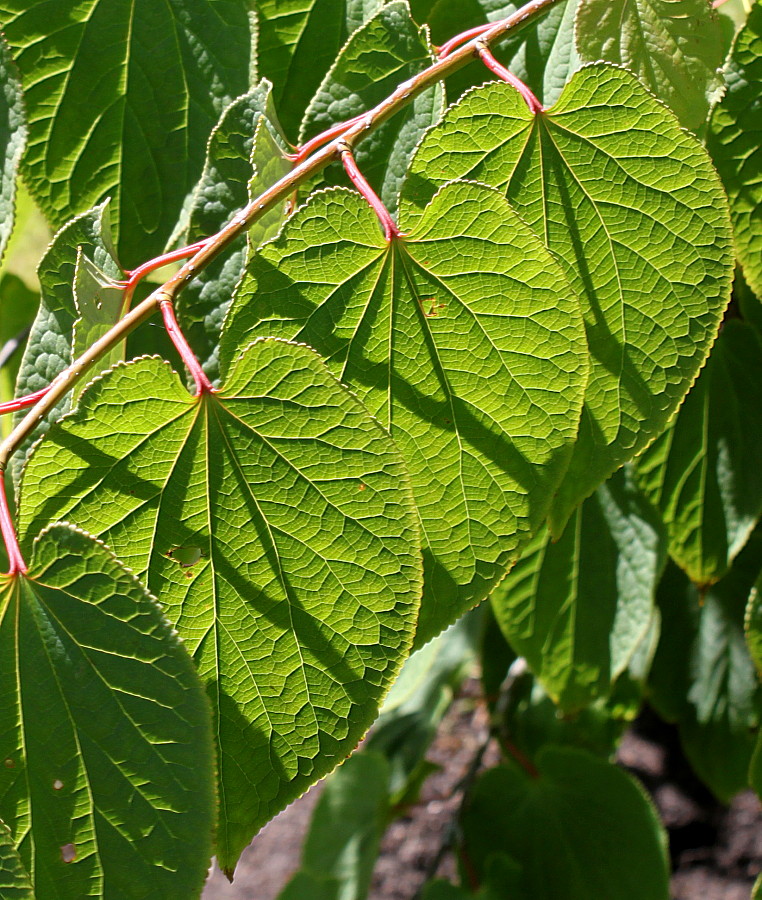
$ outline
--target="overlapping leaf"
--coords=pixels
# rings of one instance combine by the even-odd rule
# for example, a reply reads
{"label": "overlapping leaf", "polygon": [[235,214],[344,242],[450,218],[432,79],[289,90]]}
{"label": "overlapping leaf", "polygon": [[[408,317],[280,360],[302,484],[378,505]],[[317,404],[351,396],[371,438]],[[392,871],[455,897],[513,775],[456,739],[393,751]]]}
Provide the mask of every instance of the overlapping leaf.
{"label": "overlapping leaf", "polygon": [[724,578],[701,595],[676,566],[670,565],[659,588],[658,598],[662,619],[661,636],[649,678],[649,701],[663,718],[677,723],[685,753],[697,773],[724,803],[746,786],[748,767],[755,744],[754,730],[759,726],[762,694],[755,668],[744,639],[744,615],[746,602],[761,566],[762,534],[755,532]]}
{"label": "overlapping leaf", "polygon": [[[185,238],[188,244],[216,233],[255,196],[276,182],[291,169],[277,128],[270,84],[264,79],[255,89],[235,101],[225,110],[209,141],[206,163],[189,211],[189,223]],[[221,327],[235,287],[243,272],[248,246],[256,247],[277,233],[286,212],[282,203],[262,217],[219,258],[202,271],[182,292],[178,309],[178,317],[193,348],[210,379],[218,378],[218,346]]]}
{"label": "overlapping leaf", "polygon": [[762,344],[754,328],[738,320],[729,320],[724,326],[705,368],[667,429],[637,462],[641,483],[651,500],[659,507],[668,530],[671,556],[697,585],[709,585],[724,576],[733,559],[745,543],[762,513],[762,475],[758,456],[762,438]]}
{"label": "overlapping leaf", "polygon": [[34,900],[31,882],[18,854],[9,829],[0,821],[0,897],[4,900]]}
{"label": "overlapping leaf", "polygon": [[24,165],[28,183],[53,224],[59,227],[80,211],[112,197],[121,260],[131,268],[161,251],[173,228],[185,198],[201,173],[204,143],[226,104],[249,88],[249,72],[252,62],[252,13],[239,0],[173,0],[163,3],[141,0],[88,0],[77,3],[30,3],[26,0],[1,0],[0,21],[22,73],[31,135]]}
{"label": "overlapping leaf", "polygon": [[[425,33],[413,22],[407,0],[395,0],[383,8],[349,39],[306,110],[301,130],[301,140],[311,137],[335,124],[352,118],[373,107],[393,92],[397,86],[426,68],[432,61],[432,50]],[[358,147],[355,154],[362,171],[390,210],[396,210],[398,194],[411,155],[426,128],[437,122],[443,110],[443,90],[438,84],[421,94],[402,110],[375,130]]]}
{"label": "overlapping leaf", "polygon": [[534,778],[516,766],[491,768],[478,780],[462,817],[465,851],[477,877],[483,873],[492,855],[505,854],[521,862],[521,886],[531,900],[590,900],[605,897],[609,900],[631,900],[635,897],[664,900],[669,897],[666,837],[655,810],[642,789],[624,770],[577,749],[548,746],[537,756],[538,777]]}
{"label": "overlapping leaf", "polygon": [[369,726],[411,643],[420,595],[420,549],[409,485],[402,463],[388,436],[350,393],[331,376],[311,349],[271,339],[254,343],[231,364],[221,393],[192,398],[165,362],[151,357],[118,367],[83,394],[78,409],[56,426],[29,461],[22,488],[21,533],[29,536],[39,522],[63,515],[102,537],[137,572],[144,573],[195,658],[214,705],[218,751],[220,810],[217,857],[230,870],[254,831],[348,754]]}
{"label": "overlapping leaf", "polygon": [[441,184],[456,177],[473,177],[499,187],[561,262],[569,280],[581,298],[592,362],[580,434],[567,476],[555,500],[550,523],[558,533],[574,507],[602,481],[661,432],[694,379],[713,340],[728,297],[733,264],[726,199],[706,152],[631,74],[611,66],[595,64],[575,73],[555,107],[534,118],[517,92],[506,84],[488,84],[467,94],[424,139],[414,159],[402,195],[402,210],[412,219]]}
{"label": "overlapping leaf", "polygon": [[259,18],[258,56],[260,73],[273,83],[275,99],[282,123],[290,139],[295,140],[304,110],[350,35],[359,28],[384,5],[384,0],[259,0],[257,7]]}
{"label": "overlapping leaf", "polygon": [[580,0],[576,21],[576,44],[582,60],[591,62],[602,60],[624,65],[674,111],[684,126],[694,131],[704,124],[711,103],[719,97],[723,83],[719,70],[724,61],[723,31],[719,16],[705,0]]}
{"label": "overlapping leaf", "polygon": [[221,356],[224,367],[246,334],[276,335],[304,341],[314,347],[390,432],[408,464],[422,525],[426,584],[417,642],[429,639],[486,595],[516,558],[520,546],[543,522],[553,490],[562,477],[575,436],[586,373],[586,350],[578,304],[559,267],[496,190],[465,182],[444,187],[405,238],[386,244],[372,209],[357,194],[339,189],[316,194],[286,224],[279,237],[254,255],[222,336]]}
{"label": "overlapping leaf", "polygon": [[759,225],[762,208],[762,87],[762,3],[757,2],[752,8],[745,26],[737,37],[725,73],[728,92],[711,116],[708,145],[729,196],[737,252],[747,280],[758,297],[762,300],[762,230]]}
{"label": "overlapping leaf", "polygon": [[[78,270],[85,258],[107,279],[117,280],[122,276],[111,240],[111,221],[108,201],[75,218],[57,233],[37,268],[41,292],[40,306],[29,336],[19,371],[16,387],[16,396],[22,396],[37,391],[45,387],[72,362],[75,324],[80,316],[75,297],[75,284]],[[22,464],[34,439],[53,421],[70,408],[71,398],[67,395],[51,411],[31,439],[26,441],[12,460],[14,479],[18,482]],[[23,411],[16,415],[17,422],[24,415]]]}
{"label": "overlapping leaf", "polygon": [[650,626],[656,586],[666,557],[664,536],[658,518],[636,491],[629,476],[620,472],[605,484],[574,513],[558,542],[552,542],[545,527],[530,543],[515,566],[491,595],[492,607],[509,643],[528,663],[554,701],[566,711],[575,711],[608,694],[615,679],[624,669]]}
{"label": "overlapping leaf", "polygon": [[13,827],[13,836],[38,898],[69,900],[99,896],[139,900],[150,896],[182,900],[199,895],[211,849],[211,832],[214,816],[212,747],[209,706],[191,661],[151,596],[102,545],[68,525],[56,525],[43,532],[33,545],[28,576],[4,576],[0,601],[0,759],[0,813]]}
{"label": "overlapping leaf", "polygon": [[15,214],[16,181],[20,159],[24,151],[27,135],[21,87],[5,42],[0,36],[0,84],[3,88],[0,92],[0,261],[2,261],[14,224]]}

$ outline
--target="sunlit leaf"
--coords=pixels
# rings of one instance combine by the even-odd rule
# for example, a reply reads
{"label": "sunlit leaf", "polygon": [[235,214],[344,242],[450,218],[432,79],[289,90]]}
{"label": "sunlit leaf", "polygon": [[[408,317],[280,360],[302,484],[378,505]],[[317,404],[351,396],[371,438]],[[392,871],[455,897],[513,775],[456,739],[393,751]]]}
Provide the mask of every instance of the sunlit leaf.
{"label": "sunlit leaf", "polygon": [[497,192],[468,182],[444,187],[412,229],[403,217],[404,238],[386,244],[373,211],[359,195],[341,189],[317,193],[253,259],[225,327],[221,352],[224,366],[246,335],[276,335],[306,342],[323,355],[334,373],[354,390],[390,432],[408,464],[422,526],[426,584],[417,639],[422,644],[486,595],[516,558],[520,546],[543,522],[554,490],[563,474],[576,433],[587,358],[578,304],[560,268]]}
{"label": "sunlit leaf", "polygon": [[0,728],[0,813],[12,828],[15,843],[32,881],[36,898],[79,900],[84,897],[117,897],[132,900],[156,896],[184,900],[198,895],[207,870],[214,814],[212,746],[209,705],[191,661],[150,594],[100,543],[67,525],[55,525],[44,531],[32,545],[27,576],[4,576],[0,598],[0,694],[3,711]]}
{"label": "sunlit leaf", "polygon": [[366,731],[411,645],[420,594],[420,550],[408,479],[392,441],[352,395],[331,376],[311,349],[270,339],[256,342],[235,357],[220,392],[193,398],[165,362],[151,357],[118,367],[83,394],[79,407],[38,446],[25,472],[20,527],[26,548],[37,522],[64,516],[103,538],[160,597],[197,664],[213,702],[218,749],[220,812],[216,852],[221,865],[229,870],[256,830],[344,758]]}
{"label": "sunlit leaf", "polygon": [[706,152],[629,72],[604,64],[586,67],[574,74],[555,107],[535,118],[516,90],[504,83],[492,83],[468,93],[425,138],[414,158],[402,195],[402,211],[411,219],[422,210],[442,183],[460,177],[475,178],[498,187],[557,257],[582,303],[592,362],[580,433],[566,478],[555,498],[551,518],[552,532],[558,533],[576,505],[617,468],[646,446],[663,429],[696,376],[714,338],[729,295],[733,265],[726,197]]}

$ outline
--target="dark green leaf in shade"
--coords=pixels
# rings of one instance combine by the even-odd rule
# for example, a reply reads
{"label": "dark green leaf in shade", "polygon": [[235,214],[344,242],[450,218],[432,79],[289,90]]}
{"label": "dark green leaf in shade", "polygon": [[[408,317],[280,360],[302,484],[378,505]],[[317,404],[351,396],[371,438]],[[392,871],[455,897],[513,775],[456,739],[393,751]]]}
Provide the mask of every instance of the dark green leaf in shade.
{"label": "dark green leaf in shade", "polygon": [[532,674],[523,659],[512,667],[507,680],[497,723],[498,733],[503,745],[532,763],[547,745],[568,746],[582,749],[604,759],[612,759],[622,735],[633,719],[632,708],[623,708],[620,702],[611,698],[600,698],[581,710],[568,714],[563,713],[544,690],[541,684]]}
{"label": "dark green leaf in shade", "polygon": [[57,524],[45,530],[33,543],[27,576],[4,576],[0,609],[0,695],[3,705],[0,729],[0,813],[10,828],[39,900],[78,900],[87,897],[140,900],[150,896],[181,900],[199,896],[208,865],[214,816],[214,777],[209,705],[191,660],[153,598],[102,544],[68,525]]}
{"label": "dark green leaf in shade", "polygon": [[[224,112],[210,138],[202,177],[194,192],[184,242],[191,243],[216,233],[253,198],[290,171],[292,165],[285,155],[285,145],[277,127],[271,85],[264,79],[256,88],[233,102]],[[223,321],[235,287],[243,272],[248,247],[256,247],[276,234],[285,216],[285,204],[271,210],[189,283],[180,296],[178,306],[178,318],[194,350],[209,377],[215,381],[218,377],[218,344]]]}
{"label": "dark green leaf in shade", "polygon": [[478,877],[484,871],[491,855],[504,853],[522,863],[522,887],[532,900],[632,900],[637,897],[661,900],[669,898],[666,838],[657,814],[642,788],[623,770],[578,749],[547,746],[537,756],[538,775],[534,778],[516,766],[491,768],[477,781],[462,817],[464,849]]}
{"label": "dark green leaf in shade", "polygon": [[759,448],[762,444],[762,341],[755,328],[741,321],[732,319],[726,322],[705,367],[669,426],[638,460],[637,465],[641,486],[660,510],[668,531],[670,555],[698,586],[708,585],[722,577],[748,538],[762,512],[762,468],[759,464]]}
{"label": "dark green leaf in shade", "polygon": [[[385,6],[362,28],[354,34],[342,50],[308,107],[302,125],[300,139],[305,140],[340,122],[353,118],[382,101],[401,84],[432,64],[432,50],[426,34],[411,19],[409,6],[405,0],[395,0]],[[398,195],[412,152],[426,129],[438,121],[443,110],[443,90],[438,84],[424,92],[360,143],[355,152],[357,163],[390,211],[396,211]],[[335,179],[347,180],[338,169]]]}
{"label": "dark green leaf in shade", "polygon": [[260,73],[274,84],[274,97],[284,129],[291,140],[296,140],[300,122],[309,102],[349,37],[383,6],[385,0],[259,0],[257,7],[259,18],[258,56]]}
{"label": "dark green leaf in shade", "polygon": [[729,295],[733,264],[726,198],[706,151],[629,72],[602,63],[576,71],[555,107],[534,118],[517,92],[505,83],[491,83],[469,93],[427,134],[414,157],[400,203],[409,222],[444,182],[464,176],[499,187],[559,260],[582,302],[592,363],[580,433],[567,475],[554,501],[550,524],[557,535],[575,507],[602,481],[662,431],[695,378],[709,350]]}
{"label": "dark green leaf in shade", "polygon": [[[39,310],[32,326],[20,367],[16,387],[16,396],[26,395],[46,387],[71,363],[75,324],[79,318],[74,289],[79,258],[86,257],[107,279],[118,280],[122,275],[111,240],[111,222],[109,204],[105,202],[68,223],[56,234],[38,267],[41,295]],[[40,426],[13,457],[12,470],[15,482],[19,480],[21,468],[34,440],[71,407],[71,395],[67,395],[51,411]],[[17,423],[26,413],[22,409],[14,418]]]}
{"label": "dark green leaf in shade", "polygon": [[19,165],[26,144],[27,134],[21,85],[5,41],[0,36],[0,261],[2,261],[13,229],[15,218],[16,184]]}
{"label": "dark green leaf in shade", "polygon": [[26,548],[35,522],[64,516],[103,538],[160,597],[195,660],[212,700],[218,746],[220,813],[216,853],[222,867],[230,871],[254,832],[351,752],[377,714],[379,703],[399,670],[412,642],[421,590],[420,547],[409,483],[401,459],[390,439],[352,394],[332,377],[312,349],[278,340],[261,340],[236,355],[220,392],[193,398],[166,363],[153,357],[118,366],[83,393],[78,407],[38,446],[25,471],[19,528]]}
{"label": "dark green leaf in shade", "polygon": [[329,777],[316,805],[303,846],[299,869],[277,900],[307,900],[313,896],[299,890],[301,880],[306,875],[310,880],[333,885],[333,891],[322,890],[332,900],[363,900],[367,897],[382,837],[388,822],[389,810],[388,781],[388,763],[382,754],[366,750],[353,755]]}
{"label": "dark green leaf in shade", "polygon": [[31,882],[18,854],[10,830],[0,821],[0,900],[34,900]]}
{"label": "dark green leaf in shade", "polygon": [[253,46],[253,14],[241,0],[171,0],[159,3],[148,0],[83,0],[76,2],[1,0],[0,21],[21,72],[29,121],[30,137],[23,170],[34,195],[55,227],[108,197],[112,198],[120,258],[130,268],[161,252],[172,231],[185,200],[202,171],[204,144],[225,105],[249,88]]}
{"label": "dark green leaf in shade", "polygon": [[615,679],[625,670],[633,653],[650,627],[656,586],[666,558],[666,543],[659,518],[639,493],[628,470],[621,470],[575,511],[558,542],[551,541],[546,528],[541,529],[526,548],[520,560],[490,596],[493,609],[509,644],[526,659],[550,696],[566,712],[577,710],[608,694]]}
{"label": "dark green leaf in shade", "polygon": [[463,680],[476,666],[476,637],[482,623],[481,607],[466,614],[451,626],[408,658],[387,697],[365,745],[366,749],[384,754],[389,766],[388,790],[392,804],[402,808],[418,800],[417,794],[424,780],[436,766],[426,759],[430,745]]}
{"label": "dark green leaf in shade", "polygon": [[745,26],[738,35],[725,70],[727,91],[721,103],[714,108],[710,121],[708,147],[729,196],[736,248],[746,279],[758,297],[762,301],[762,229],[758,226],[762,213],[762,4],[758,0],[752,8]]}
{"label": "dark green leaf in shade", "polygon": [[580,0],[576,21],[576,45],[581,58],[587,62],[602,60],[622,65],[636,74],[649,89],[672,109],[685,127],[696,132],[706,120],[710,105],[719,98],[724,83],[719,70],[724,61],[723,32],[720,17],[705,0]]}
{"label": "dark green leaf in shade", "polygon": [[222,368],[247,335],[275,335],[305,342],[315,348],[390,432],[410,471],[423,531],[426,588],[416,640],[421,645],[486,596],[515,559],[520,546],[544,521],[553,491],[563,475],[577,430],[579,405],[586,378],[586,349],[578,304],[559,267],[497,191],[463,181],[443,188],[411,228],[403,217],[404,238],[386,243],[371,207],[356,193],[338,189],[318,193],[286,223],[279,236],[253,257],[224,329],[221,350]]}
{"label": "dark green leaf in shade", "polygon": [[684,752],[698,775],[722,802],[727,802],[747,785],[747,773],[755,741],[753,730],[759,725],[762,695],[754,665],[744,639],[744,616],[748,595],[762,564],[762,536],[756,531],[725,577],[701,595],[674,564],[668,567],[657,594],[662,618],[661,636],[648,681],[649,701],[663,718],[678,724]]}

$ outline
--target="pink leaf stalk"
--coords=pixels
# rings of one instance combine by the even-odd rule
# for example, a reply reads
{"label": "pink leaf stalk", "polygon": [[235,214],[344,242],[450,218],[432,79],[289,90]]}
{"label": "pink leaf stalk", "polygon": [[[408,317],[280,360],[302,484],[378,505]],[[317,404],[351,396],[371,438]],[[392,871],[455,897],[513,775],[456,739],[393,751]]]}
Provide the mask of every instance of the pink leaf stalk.
{"label": "pink leaf stalk", "polygon": [[11,576],[19,573],[23,574],[27,572],[28,568],[21,553],[9,508],[5,488],[5,472],[0,474],[0,529],[9,560],[9,570],[7,574]]}
{"label": "pink leaf stalk", "polygon": [[472,39],[479,36],[494,27],[494,22],[472,28],[453,37],[440,47],[438,53],[438,58],[443,59],[449,55],[453,50]]}
{"label": "pink leaf stalk", "polygon": [[375,212],[384,230],[385,239],[389,242],[394,237],[399,236],[400,232],[390,213],[360,171],[356,163],[350,145],[343,143],[338,147],[342,163],[350,179],[360,193]]}
{"label": "pink leaf stalk", "polygon": [[319,134],[308,141],[302,146],[297,149],[296,153],[289,155],[288,158],[296,165],[302,162],[316,150],[329,141],[340,136],[351,127],[357,124],[367,115],[364,113],[345,121],[337,124]]}
{"label": "pink leaf stalk", "polygon": [[543,105],[526,84],[495,59],[487,44],[480,44],[476,45],[478,54],[488,69],[500,78],[514,87],[520,92],[531,112],[535,115],[544,111]]}
{"label": "pink leaf stalk", "polygon": [[15,398],[0,405],[0,415],[13,412],[32,406],[45,396],[49,390],[49,386],[33,393],[19,398]]}
{"label": "pink leaf stalk", "polygon": [[213,386],[200,365],[181,330],[174,313],[172,302],[168,300],[161,300],[160,307],[166,329],[172,342],[192,376],[196,386],[196,396],[214,391]]}

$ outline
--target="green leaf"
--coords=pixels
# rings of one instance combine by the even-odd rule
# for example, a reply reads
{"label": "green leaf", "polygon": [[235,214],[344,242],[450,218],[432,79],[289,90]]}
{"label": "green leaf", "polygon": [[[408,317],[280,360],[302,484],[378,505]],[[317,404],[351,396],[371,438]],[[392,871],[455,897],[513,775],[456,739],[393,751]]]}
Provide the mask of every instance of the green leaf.
{"label": "green leaf", "polygon": [[637,466],[642,487],[661,512],[668,531],[670,555],[697,585],[708,585],[722,577],[748,538],[762,513],[762,471],[759,465],[758,450],[762,440],[762,342],[754,328],[738,319],[726,322],[703,371],[665,432],[638,460]]}
{"label": "green leaf", "polygon": [[582,303],[592,361],[580,433],[567,476],[556,496],[551,515],[551,530],[558,535],[575,506],[609,475],[661,433],[696,376],[714,338],[729,292],[733,266],[725,195],[705,151],[629,72],[606,65],[595,65],[576,72],[554,108],[534,118],[515,89],[504,83],[490,83],[467,94],[424,139],[412,162],[400,204],[409,221],[424,207],[441,183],[460,177],[476,178],[504,190],[512,204],[558,258]]}
{"label": "green leaf", "polygon": [[748,768],[755,741],[752,731],[759,725],[762,695],[755,669],[744,640],[744,612],[750,589],[759,573],[762,547],[762,537],[756,531],[725,577],[701,595],[676,567],[670,565],[657,595],[662,617],[661,636],[649,678],[649,701],[664,719],[677,722],[685,753],[697,773],[722,802],[727,802],[746,785]]}
{"label": "green leaf", "polygon": [[462,818],[465,848],[478,876],[483,871],[491,855],[504,852],[522,863],[522,886],[532,900],[599,900],[631,900],[636,897],[660,900],[669,898],[666,838],[656,812],[639,784],[622,770],[583,751],[571,748],[547,747],[538,756],[539,777],[534,778],[518,768],[501,766],[486,771],[476,784]]}
{"label": "green leaf", "polygon": [[147,573],[148,586],[161,600],[195,659],[213,702],[218,750],[220,810],[217,857],[229,871],[255,831],[350,752],[376,717],[378,706],[410,648],[420,595],[420,550],[408,479],[390,438],[308,348],[268,339],[253,343],[235,358],[220,392],[192,398],[164,361],[150,358],[119,366],[83,394],[79,407],[40,443],[25,471],[19,526],[25,548],[37,522],[64,516],[103,538],[136,573]]}
{"label": "green leaf", "polygon": [[112,197],[120,257],[130,268],[162,251],[185,200],[202,170],[204,142],[227,103],[248,89],[252,52],[252,13],[239,0],[171,0],[161,4],[144,0],[84,0],[79,4],[1,0],[0,20],[22,74],[31,135],[23,169],[33,194],[56,227],[108,196]]}
{"label": "green leaf", "polygon": [[516,662],[511,668],[504,692],[501,714],[497,720],[500,735],[527,760],[534,762],[547,745],[575,747],[605,759],[613,759],[618,744],[632,717],[610,699],[599,699],[573,714],[564,714],[548,695],[522,659]]}
{"label": "green leaf", "polygon": [[695,132],[704,124],[711,104],[720,98],[724,81],[718,71],[724,62],[723,33],[720,17],[705,0],[580,0],[576,21],[576,45],[581,58],[587,62],[602,60],[622,65],[637,75],[643,83],[671,108],[685,127]]}
{"label": "green leaf", "polygon": [[[531,26],[514,38],[505,42],[505,50],[498,45],[496,55],[522,80],[531,87],[541,101],[548,106],[554,104],[561,95],[566,84],[581,64],[574,42],[575,17],[580,0],[562,0]],[[513,12],[524,4],[504,3],[500,6],[500,18]],[[496,18],[494,12],[489,18]]]}
{"label": "green leaf", "polygon": [[745,617],[745,632],[749,650],[758,672],[762,675],[762,599],[760,599],[760,587],[759,580],[750,594]]}
{"label": "green leaf", "polygon": [[[109,331],[123,315],[127,298],[122,284],[113,280],[109,275],[88,259],[80,248],[78,255],[73,286],[75,303],[78,315],[73,331],[71,358],[76,359]],[[125,346],[123,341],[99,358],[94,375],[107,369],[117,362],[124,359]],[[74,388],[72,400],[76,399],[85,387],[81,383]]]}
{"label": "green leaf", "polygon": [[0,821],[0,900],[34,900],[31,881],[16,850],[10,831],[4,824]]}
{"label": "green leaf", "polygon": [[639,494],[627,472],[621,471],[605,484],[574,513],[558,542],[553,543],[544,527],[530,543],[521,558],[491,595],[492,607],[508,642],[528,663],[554,701],[567,713],[585,707],[597,698],[606,696],[650,627],[656,586],[666,558],[665,541],[658,517]]}
{"label": "green leaf", "polygon": [[290,139],[296,139],[300,121],[307,106],[350,35],[358,29],[383,6],[384,0],[259,0],[257,7],[259,18],[258,56],[260,73],[274,84],[274,97],[284,129]]}
{"label": "green leaf", "polygon": [[16,184],[19,165],[26,144],[27,132],[22,96],[21,85],[4,39],[0,36],[0,83],[2,87],[0,94],[0,155],[2,159],[0,166],[0,262],[3,258],[13,229],[15,215]]}
{"label": "green leaf", "polygon": [[[29,336],[20,367],[16,387],[16,396],[23,396],[47,387],[57,375],[71,364],[75,324],[80,316],[75,299],[75,283],[80,256],[85,256],[108,278],[116,280],[122,275],[111,240],[111,222],[108,201],[75,218],[57,233],[39,264],[38,270],[41,292],[40,306]],[[19,481],[21,468],[33,442],[71,406],[71,395],[67,395],[54,407],[31,437],[24,442],[12,461],[12,470],[15,483]],[[26,413],[22,409],[14,418],[17,423]]]}
{"label": "green leaf", "polygon": [[[204,171],[195,191],[189,214],[189,224],[185,238],[188,244],[216,233],[253,198],[290,171],[293,164],[285,157],[283,140],[277,128],[270,84],[263,80],[255,89],[233,102],[225,111],[210,138]],[[256,247],[277,233],[285,216],[286,205],[272,209],[231,245],[223,255],[204,269],[181,293],[178,306],[178,317],[186,335],[209,377],[216,380],[219,374],[217,353],[222,324],[235,287],[242,275],[249,247]]]}
{"label": "green leaf", "polygon": [[[15,383],[21,360],[21,351],[24,345],[28,331],[34,319],[36,309],[39,304],[39,294],[29,289],[22,279],[9,272],[4,272],[0,277],[0,402],[6,402],[14,397]],[[9,429],[12,423],[4,417],[0,429]]]}
{"label": "green leaf", "polygon": [[138,582],[100,543],[68,525],[57,524],[44,531],[34,542],[27,576],[5,576],[0,603],[0,684],[4,707],[0,737],[0,813],[11,828],[38,898],[65,900],[93,897],[141,898],[158,896],[180,900],[199,895],[208,866],[214,813],[212,749],[209,706],[191,661],[153,599]]}
{"label": "green leaf", "polygon": [[[574,42],[574,20],[579,0],[561,0],[538,19],[528,25],[517,34],[494,45],[493,51],[497,58],[528,85],[546,105],[556,101],[569,77],[580,65]],[[441,44],[460,32],[483,23],[498,21],[517,11],[524,4],[493,0],[436,0],[432,3],[418,0],[411,4],[416,21],[429,23],[434,41]],[[490,77],[482,62],[474,62],[447,79],[448,95],[455,100],[469,87],[481,84]]]}
{"label": "green leaf", "polygon": [[[302,123],[300,138],[301,142],[338,123],[353,118],[384,100],[399,85],[429,66],[433,59],[433,52],[425,32],[418,28],[411,18],[408,2],[396,0],[384,7],[347,42],[310,103]],[[443,89],[438,84],[418,96],[402,110],[378,128],[358,146],[355,155],[358,165],[390,211],[396,210],[399,191],[411,155],[426,128],[436,123],[443,112]],[[346,177],[338,167],[335,180],[345,181]]]}
{"label": "green leaf", "polygon": [[334,889],[325,895],[333,900],[363,900],[367,897],[377,856],[389,813],[388,780],[388,763],[382,754],[364,751],[352,756],[330,776],[316,805],[302,849],[300,868],[279,896],[279,900],[313,897],[296,889],[304,875],[313,880],[332,884]]}
{"label": "green leaf", "polygon": [[389,764],[388,789],[392,803],[397,807],[417,802],[417,793],[425,779],[435,767],[426,757],[432,741],[462,682],[473,670],[476,664],[475,633],[481,624],[482,619],[477,610],[467,614],[408,658],[388,695],[364,747],[369,750],[383,754]]}
{"label": "green leaf", "polygon": [[223,368],[246,335],[276,335],[309,343],[326,359],[331,370],[358,395],[392,435],[410,471],[423,531],[426,590],[416,640],[420,646],[488,594],[516,557],[519,547],[543,522],[553,491],[563,474],[576,433],[580,400],[585,381],[586,353],[577,303],[559,267],[498,193],[480,185],[459,183],[444,187],[412,229],[403,217],[404,238],[387,244],[372,209],[357,193],[336,189],[318,193],[287,222],[278,238],[253,257],[225,327],[221,352]]}
{"label": "green leaf", "polygon": [[759,227],[759,219],[762,209],[762,127],[760,123],[762,108],[762,3],[757,2],[752,8],[745,26],[738,34],[725,73],[727,92],[721,103],[714,108],[710,121],[708,147],[728,193],[737,252],[747,280],[758,297],[762,300],[762,231]]}

